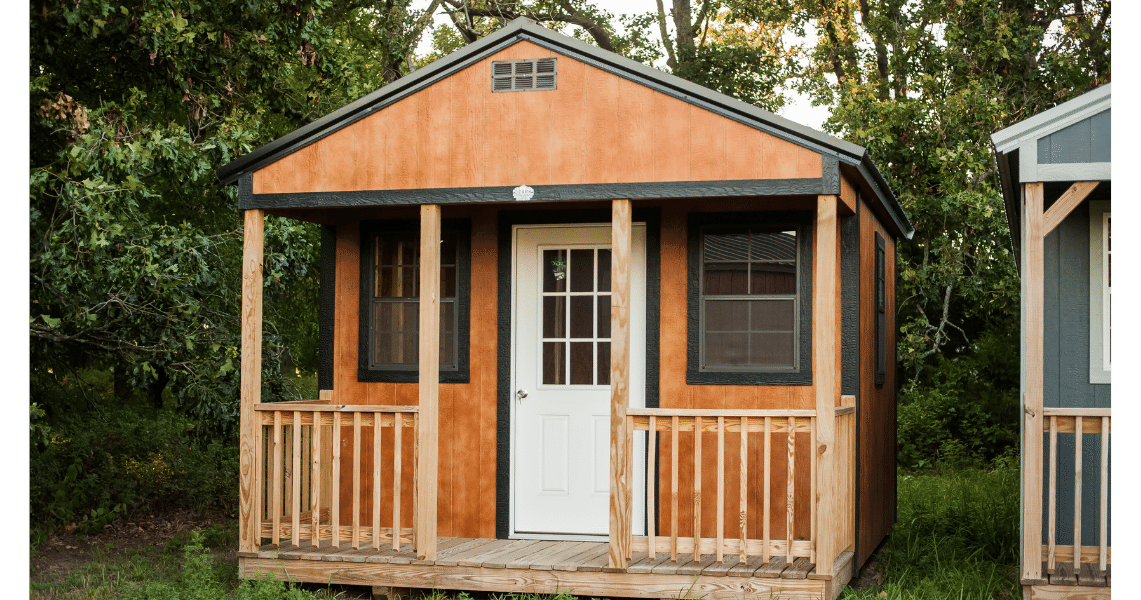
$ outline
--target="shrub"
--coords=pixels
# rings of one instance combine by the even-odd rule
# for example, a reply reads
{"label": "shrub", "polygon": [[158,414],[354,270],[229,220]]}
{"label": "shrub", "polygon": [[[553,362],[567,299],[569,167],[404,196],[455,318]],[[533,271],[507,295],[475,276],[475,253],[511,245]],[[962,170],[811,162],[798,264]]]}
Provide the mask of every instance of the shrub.
{"label": "shrub", "polygon": [[168,411],[157,411],[135,408],[109,411],[101,415],[89,413],[83,417],[62,418],[52,427],[46,443],[32,442],[30,460],[30,500],[33,531],[49,529],[73,523],[83,531],[95,531],[123,514],[130,506],[157,509],[179,508],[200,511],[212,508],[230,508],[237,503],[238,459],[236,443],[225,444],[218,440],[204,441],[193,436],[197,423],[189,417]]}

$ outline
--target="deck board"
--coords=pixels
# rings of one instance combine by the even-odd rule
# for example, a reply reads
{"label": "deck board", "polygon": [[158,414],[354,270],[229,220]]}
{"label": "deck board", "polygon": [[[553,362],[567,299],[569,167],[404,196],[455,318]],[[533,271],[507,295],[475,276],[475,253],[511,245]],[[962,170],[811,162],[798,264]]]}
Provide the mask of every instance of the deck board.
{"label": "deck board", "polygon": [[520,548],[530,545],[532,540],[497,540],[497,543],[477,548],[458,560],[458,566],[497,568],[503,567],[495,567],[495,563],[502,555],[511,555]]}
{"label": "deck board", "polygon": [[1080,571],[1077,575],[1077,581],[1079,586],[1104,587],[1106,583],[1105,575],[1100,572],[1098,565],[1090,563],[1082,563]]}
{"label": "deck board", "polygon": [[1077,578],[1073,571],[1073,567],[1072,563],[1065,563],[1059,562],[1056,566],[1055,572],[1049,576],[1049,581],[1051,585],[1068,585],[1072,586],[1077,584]]}
{"label": "deck board", "polygon": [[481,538],[466,539],[462,543],[437,553],[437,557],[434,562],[436,566],[457,566],[459,556],[467,552],[473,548],[487,544],[493,540]]}
{"label": "deck board", "polygon": [[535,570],[554,570],[556,564],[567,564],[568,559],[582,552],[587,549],[596,546],[597,542],[578,542],[576,543],[555,545],[536,555],[531,558],[531,563],[529,568]]}
{"label": "deck board", "polygon": [[733,567],[735,567],[739,561],[739,555],[734,554],[732,555],[724,555],[724,562],[715,562],[702,571],[702,575],[722,577],[728,576]]}
{"label": "deck board", "polygon": [[805,579],[807,575],[815,566],[808,557],[799,557],[794,560],[792,564],[781,573],[781,578],[800,579]]}
{"label": "deck board", "polygon": [[763,564],[763,556],[749,556],[747,561],[743,564],[739,562],[729,569],[728,575],[736,577],[751,577]]}
{"label": "deck board", "polygon": [[769,563],[763,564],[754,571],[754,576],[759,577],[780,577],[782,572],[789,566],[786,561],[786,557],[782,555],[771,557]]}
{"label": "deck board", "polygon": [[658,553],[656,558],[652,559],[648,556],[639,562],[630,564],[627,570],[630,573],[641,573],[643,574],[652,573],[654,568],[660,565],[672,562],[669,553]]}

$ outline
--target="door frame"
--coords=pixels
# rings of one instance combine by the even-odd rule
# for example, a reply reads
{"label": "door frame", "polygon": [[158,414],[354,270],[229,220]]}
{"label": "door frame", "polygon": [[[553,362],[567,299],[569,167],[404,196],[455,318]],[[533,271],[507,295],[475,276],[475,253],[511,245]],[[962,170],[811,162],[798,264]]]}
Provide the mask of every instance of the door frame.
{"label": "door frame", "polygon": [[[500,211],[498,216],[497,249],[498,276],[497,287],[496,449],[495,488],[496,499],[495,538],[508,540],[512,534],[512,484],[511,479],[512,391],[512,301],[514,289],[512,274],[514,266],[513,245],[513,225],[591,224],[611,225],[610,209],[572,209],[541,211]],[[647,408],[659,407],[660,271],[660,208],[634,208],[632,220],[646,225],[646,380],[645,401]],[[646,483],[658,488],[656,473]],[[656,532],[657,523],[648,525]]]}

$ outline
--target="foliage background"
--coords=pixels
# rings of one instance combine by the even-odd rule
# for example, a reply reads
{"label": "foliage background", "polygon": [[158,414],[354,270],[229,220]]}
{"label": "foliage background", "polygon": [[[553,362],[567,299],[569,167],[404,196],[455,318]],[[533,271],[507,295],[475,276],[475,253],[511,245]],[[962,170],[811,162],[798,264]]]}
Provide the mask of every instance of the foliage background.
{"label": "foliage background", "polygon": [[[900,466],[909,470],[986,463],[1017,448],[1018,289],[989,134],[1111,80],[1109,0],[705,0],[672,0],[622,18],[584,0],[487,1],[433,0],[425,10],[412,10],[406,0],[69,0],[29,3],[29,368],[33,523],[38,530],[114,517],[125,510],[202,501],[160,481],[124,483],[109,494],[83,494],[83,501],[57,500],[59,490],[82,481],[121,480],[128,461],[163,455],[163,468],[174,469],[168,447],[192,448],[194,457],[225,471],[235,440],[237,407],[238,293],[241,227],[234,188],[219,186],[212,170],[522,16],[773,111],[786,104],[785,90],[795,90],[832,109],[825,130],[868,148],[917,229],[913,240],[899,244]],[[263,399],[289,399],[309,395],[316,362],[317,231],[310,225],[270,218],[267,222]],[[101,442],[141,426],[156,431],[150,448],[129,448]],[[177,467],[208,491],[215,472],[187,464]],[[422,35],[432,39],[432,53],[416,57],[414,49]],[[432,14],[444,14],[451,25],[431,26]]]}

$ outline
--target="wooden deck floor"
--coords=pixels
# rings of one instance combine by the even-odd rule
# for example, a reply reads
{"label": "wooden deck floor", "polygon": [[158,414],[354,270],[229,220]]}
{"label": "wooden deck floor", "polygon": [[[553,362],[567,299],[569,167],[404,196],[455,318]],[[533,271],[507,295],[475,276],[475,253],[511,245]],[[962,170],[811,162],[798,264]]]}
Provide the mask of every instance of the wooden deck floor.
{"label": "wooden deck floor", "polygon": [[343,542],[339,549],[323,542],[321,546],[264,545],[257,553],[238,553],[243,577],[256,577],[268,572],[294,580],[382,586],[547,593],[572,590],[581,595],[660,598],[690,595],[714,598],[830,598],[851,578],[852,552],[843,553],[837,563],[837,585],[815,573],[815,566],[803,558],[788,563],[783,555],[762,565],[760,557],[751,557],[743,564],[736,555],[728,555],[721,563],[708,554],[695,561],[692,556],[679,554],[677,562],[660,553],[653,561],[643,552],[636,552],[626,570],[608,568],[608,544],[601,542],[479,539],[439,537],[436,561],[417,560],[410,544],[397,551],[363,544],[356,551]]}
{"label": "wooden deck floor", "polygon": [[1097,564],[1082,563],[1076,573],[1072,563],[1058,563],[1054,574],[1048,574],[1048,564],[1043,560],[1042,567],[1043,580],[1035,581],[1025,581],[1024,584],[1039,585],[1096,587],[1110,587],[1112,565],[1107,565],[1106,571],[1101,572]]}

